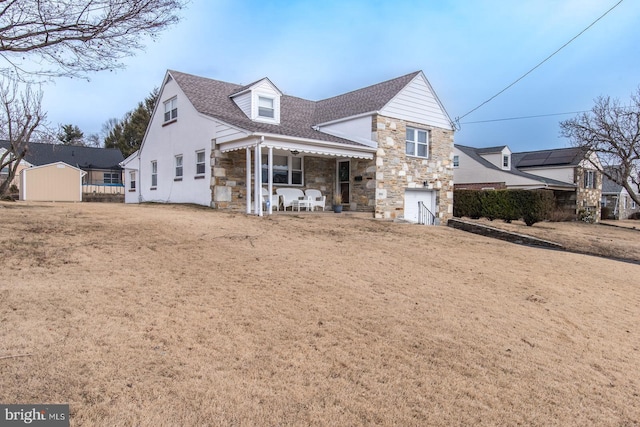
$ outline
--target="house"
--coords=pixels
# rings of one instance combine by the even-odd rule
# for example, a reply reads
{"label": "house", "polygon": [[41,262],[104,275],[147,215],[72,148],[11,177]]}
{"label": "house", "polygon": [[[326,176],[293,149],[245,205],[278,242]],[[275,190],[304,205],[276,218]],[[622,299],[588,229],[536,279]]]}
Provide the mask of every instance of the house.
{"label": "house", "polygon": [[[19,169],[26,167],[42,166],[62,162],[86,172],[83,178],[83,193],[123,193],[122,167],[118,164],[124,160],[121,152],[117,149],[96,148],[92,147],[39,143],[30,142],[27,152]],[[5,150],[9,148],[9,141],[0,141],[0,150]],[[19,181],[15,185],[20,186]]]}
{"label": "house", "polygon": [[[602,219],[627,219],[633,214],[640,211],[640,207],[630,196],[628,191],[621,185],[613,181],[607,177],[603,176],[602,194],[601,205],[603,212]],[[610,172],[613,167],[604,167]]]}
{"label": "house", "polygon": [[454,180],[456,189],[548,189],[553,191],[558,209],[577,216],[580,212],[593,212],[597,220],[600,216],[600,201],[602,186],[601,175],[591,161],[598,163],[597,155],[578,148],[566,148],[513,153],[507,145],[482,148],[477,148],[455,144],[454,150]]}
{"label": "house", "polygon": [[272,213],[272,206],[264,207],[260,201],[263,187],[271,194],[280,187],[320,190],[330,200],[339,192],[346,210],[371,213],[375,218],[417,220],[419,201],[442,222],[452,215],[453,185],[452,153],[454,132],[451,120],[424,74],[420,71],[320,101],[312,101],[285,94],[266,77],[245,86],[168,70],[161,86],[160,97],[140,149],[121,164],[125,169],[125,202],[195,203],[223,210],[243,211],[250,214]]}
{"label": "house", "polygon": [[82,181],[86,173],[78,168],[60,161],[58,162],[50,163],[40,166],[35,166],[22,169],[20,173],[20,200],[27,201],[75,202],[82,202]]}

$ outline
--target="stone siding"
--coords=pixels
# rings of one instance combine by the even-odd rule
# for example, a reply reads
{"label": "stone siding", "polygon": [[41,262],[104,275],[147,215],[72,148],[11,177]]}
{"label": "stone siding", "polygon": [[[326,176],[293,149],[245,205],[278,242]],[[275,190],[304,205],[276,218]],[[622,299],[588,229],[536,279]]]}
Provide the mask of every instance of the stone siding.
{"label": "stone siding", "polygon": [[[372,128],[378,143],[375,165],[376,171],[375,184],[376,188],[375,199],[375,218],[394,219],[404,217],[404,196],[406,188],[419,188],[432,189],[436,191],[436,214],[442,224],[446,224],[447,220],[453,216],[453,131],[377,115],[373,117]],[[429,131],[429,158],[422,158],[405,155],[406,126]]]}
{"label": "stone siding", "polygon": [[[587,169],[578,166],[575,170],[575,182],[577,186],[576,195],[576,214],[579,214],[581,210],[584,210],[594,212],[595,216],[595,221],[599,222],[601,215],[602,174],[592,169]],[[591,170],[595,171],[595,188],[584,188],[584,176],[586,170]]]}

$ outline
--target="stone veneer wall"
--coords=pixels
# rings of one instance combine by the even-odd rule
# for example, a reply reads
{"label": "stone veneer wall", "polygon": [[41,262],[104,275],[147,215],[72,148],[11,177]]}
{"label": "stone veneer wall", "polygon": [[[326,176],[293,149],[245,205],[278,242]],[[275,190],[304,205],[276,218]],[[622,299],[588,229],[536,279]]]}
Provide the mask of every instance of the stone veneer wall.
{"label": "stone veneer wall", "polygon": [[599,222],[601,214],[602,174],[596,171],[595,172],[595,188],[584,188],[584,173],[586,169],[578,166],[575,170],[575,182],[577,186],[576,195],[576,214],[578,214],[580,210],[588,208],[595,210],[595,218],[596,222]]}
{"label": "stone veneer wall", "polygon": [[[443,225],[452,217],[453,209],[453,131],[376,115],[372,121],[372,130],[376,135],[378,143],[375,166],[376,170],[375,183],[376,187],[375,202],[375,218],[393,219],[403,217],[404,213],[404,194],[406,188],[423,188],[436,190],[436,214]],[[429,158],[425,159],[405,155],[406,126],[418,129],[429,130]]]}
{"label": "stone veneer wall", "polygon": [[[240,150],[221,154],[219,149],[214,149],[211,156],[212,174],[211,188],[212,192],[212,207],[218,209],[240,211],[246,211],[246,150]],[[328,158],[304,156],[304,185],[294,187],[304,189],[317,189],[327,196],[325,209],[330,209],[336,180],[336,158]],[[252,187],[254,177],[253,170],[254,166],[253,159],[254,153],[252,149]],[[278,185],[274,184],[272,188],[277,189]],[[265,149],[262,154],[267,154]],[[267,183],[262,183],[265,188]]]}

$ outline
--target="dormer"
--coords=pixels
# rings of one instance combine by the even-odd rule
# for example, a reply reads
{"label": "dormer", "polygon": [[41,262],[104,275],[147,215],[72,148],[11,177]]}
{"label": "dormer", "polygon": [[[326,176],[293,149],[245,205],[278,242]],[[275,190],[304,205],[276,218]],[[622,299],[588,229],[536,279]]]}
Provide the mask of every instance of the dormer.
{"label": "dormer", "polygon": [[512,153],[508,146],[499,146],[497,147],[492,147],[477,149],[476,152],[483,158],[491,163],[495,166],[503,170],[510,170],[512,161],[511,158]]}
{"label": "dormer", "polygon": [[280,102],[282,95],[281,91],[267,78],[263,79],[241,88],[229,96],[244,113],[249,118],[254,121],[275,124],[280,124]]}

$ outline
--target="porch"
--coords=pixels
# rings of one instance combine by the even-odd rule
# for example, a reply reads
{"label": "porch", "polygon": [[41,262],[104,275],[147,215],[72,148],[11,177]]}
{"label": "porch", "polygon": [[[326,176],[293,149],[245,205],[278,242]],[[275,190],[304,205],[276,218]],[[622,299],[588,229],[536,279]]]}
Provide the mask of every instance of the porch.
{"label": "porch", "polygon": [[[359,144],[345,147],[345,144],[316,144],[261,138],[239,144],[220,144],[213,153],[212,208],[234,210],[260,216],[286,212],[275,208],[270,204],[263,204],[263,189],[269,194],[275,194],[278,188],[294,188],[302,190],[312,189],[319,190],[326,198],[325,212],[330,213],[335,195],[341,193],[344,212],[360,212],[372,216],[375,210],[375,177],[376,167],[373,155],[376,149]],[[308,214],[318,214],[309,210]],[[299,213],[306,212],[303,207]]]}

